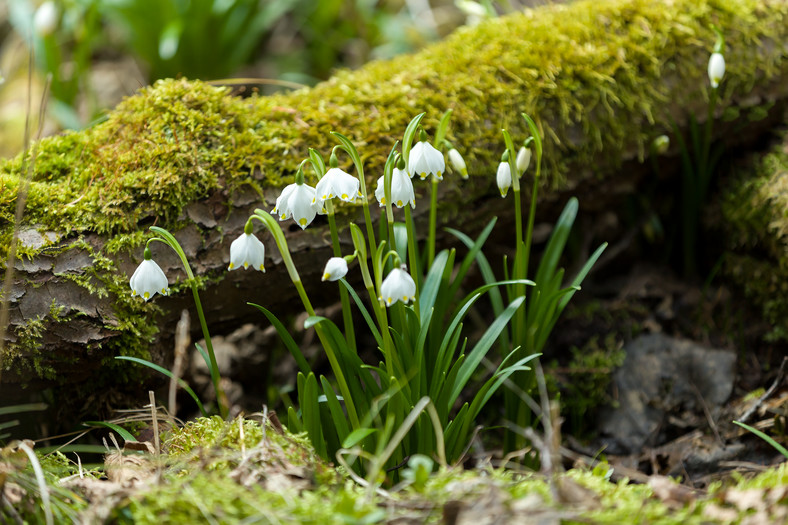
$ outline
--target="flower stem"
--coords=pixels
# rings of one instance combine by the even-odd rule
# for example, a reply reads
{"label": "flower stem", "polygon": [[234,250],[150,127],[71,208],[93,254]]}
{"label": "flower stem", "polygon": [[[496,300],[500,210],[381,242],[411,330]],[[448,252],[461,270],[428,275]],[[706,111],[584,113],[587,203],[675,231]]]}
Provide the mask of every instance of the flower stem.
{"label": "flower stem", "polygon": [[[275,219],[267,212],[261,209],[256,209],[252,217],[261,221],[272,234],[293,283],[309,316],[315,316],[315,312],[307,295],[291,257],[284,234]],[[360,428],[360,424],[352,397],[342,369],[337,358],[336,351],[320,324],[316,324],[314,327],[329,360],[332,369],[335,375],[341,393],[344,399],[350,421],[354,429]]]}
{"label": "flower stem", "polygon": [[193,294],[196,310],[209,356],[211,377],[216,395],[221,417],[226,420],[228,413],[228,400],[221,386],[221,379],[219,370],[199,295],[197,283],[184,251],[174,236],[168,231],[162,228],[154,226],[149,228],[160,236],[149,239],[148,244],[153,241],[158,241],[168,245],[174,250],[179,257],[183,265]]}
{"label": "flower stem", "polygon": [[[340,299],[342,307],[343,322],[345,330],[345,335],[348,346],[354,352],[356,352],[356,345],[354,327],[350,303],[347,291],[343,285],[339,284]],[[338,257],[342,257],[340,243],[339,245],[338,230],[336,224],[333,204],[330,199],[325,202],[331,236],[334,256]]]}
{"label": "flower stem", "polygon": [[436,233],[437,211],[438,180],[434,175],[431,179],[431,191],[429,223],[428,238],[428,250],[427,269],[431,267],[435,257],[435,241]]}

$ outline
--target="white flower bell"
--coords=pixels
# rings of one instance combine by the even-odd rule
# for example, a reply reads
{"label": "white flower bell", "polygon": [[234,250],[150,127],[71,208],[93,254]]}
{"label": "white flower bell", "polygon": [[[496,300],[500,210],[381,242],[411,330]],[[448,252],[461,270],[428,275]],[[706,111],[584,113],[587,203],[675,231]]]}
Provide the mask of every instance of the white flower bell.
{"label": "white flower bell", "polygon": [[295,222],[303,229],[312,222],[323,204],[315,201],[315,189],[303,183],[293,183],[285,188],[277,199],[272,213],[278,215],[280,222],[292,217]]}
{"label": "white flower bell", "polygon": [[381,295],[380,299],[389,307],[398,301],[401,301],[406,304],[411,301],[415,300],[416,286],[414,281],[403,265],[399,268],[393,269],[384,280],[381,285]]}
{"label": "white flower bell", "polygon": [[710,57],[708,65],[708,74],[710,81],[711,87],[715,89],[718,88],[719,84],[724,76],[726,67],[724,58],[722,54],[718,52],[714,52]]}
{"label": "white flower bell", "polygon": [[246,232],[246,227],[244,232],[232,242],[230,249],[230,262],[227,270],[234,270],[242,267],[247,270],[250,266],[259,271],[265,272],[264,263],[265,249],[264,245],[255,235]]}
{"label": "white flower bell", "polygon": [[448,157],[452,165],[460,174],[463,179],[468,179],[468,172],[466,164],[462,156],[459,151],[452,147],[448,152]]}
{"label": "white flower bell", "polygon": [[147,246],[144,251],[144,259],[135,271],[130,280],[130,285],[132,292],[132,296],[140,296],[146,301],[150,299],[157,293],[165,296],[169,294],[168,280],[163,271],[156,262],[152,260],[150,250]]}
{"label": "white flower bell", "polygon": [[432,175],[438,180],[442,180],[442,175],[445,170],[445,163],[443,155],[439,151],[426,141],[426,133],[421,129],[420,141],[411,148],[407,167],[410,178],[418,174],[422,180],[426,179],[428,175]]}
{"label": "white flower bell", "polygon": [[315,200],[321,202],[338,197],[343,201],[348,202],[353,202],[358,198],[362,198],[359,179],[350,175],[337,167],[336,162],[336,156],[332,153],[330,161],[331,168],[325,173],[316,186]]}
{"label": "white flower bell", "polygon": [[342,257],[331,257],[326,264],[322,278],[322,281],[336,281],[344,277],[348,272],[348,262]]}
{"label": "white flower bell", "polygon": [[[410,204],[412,208],[415,208],[415,196],[412,182],[407,172],[403,169],[396,167],[392,170],[391,187],[391,194],[392,204],[400,208]],[[385,197],[384,178],[382,175],[378,180],[375,195],[381,206],[386,205]]]}
{"label": "white flower bell", "polygon": [[499,165],[497,170],[496,181],[502,197],[506,197],[508,191],[512,184],[512,178],[511,169],[508,160],[502,160]]}
{"label": "white flower bell", "polygon": [[57,28],[59,15],[58,8],[54,1],[48,0],[42,4],[35,12],[33,20],[33,25],[37,34],[40,36],[45,37],[54,33]]}
{"label": "white flower bell", "polygon": [[518,171],[520,175],[524,174],[528,168],[530,164],[532,154],[530,148],[524,147],[526,146],[521,146],[516,157],[516,166]]}

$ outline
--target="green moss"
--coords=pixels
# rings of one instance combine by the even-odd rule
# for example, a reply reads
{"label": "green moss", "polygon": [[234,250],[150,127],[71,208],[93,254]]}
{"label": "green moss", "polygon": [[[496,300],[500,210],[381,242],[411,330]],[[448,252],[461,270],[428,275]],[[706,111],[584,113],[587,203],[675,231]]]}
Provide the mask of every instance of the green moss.
{"label": "green moss", "polygon": [[741,170],[723,194],[721,207],[724,218],[729,250],[726,254],[724,267],[727,275],[743,288],[748,296],[761,306],[764,318],[772,327],[770,339],[788,339],[788,301],[784,300],[788,292],[788,209],[788,134],[784,134],[782,138],[767,154],[754,158],[752,164]]}
{"label": "green moss", "polygon": [[[455,110],[448,138],[462,151],[474,176],[468,184],[492,188],[491,176],[503,146],[499,129],[506,126],[518,141],[524,139],[523,111],[535,117],[545,136],[544,184],[552,188],[575,187],[583,178],[608,176],[621,164],[623,151],[644,151],[653,136],[668,128],[665,106],[694,109],[705,96],[705,63],[715,38],[710,26],[715,23],[726,34],[728,71],[721,93],[721,107],[783,73],[786,67],[784,47],[775,44],[788,40],[788,4],[774,0],[676,0],[669,9],[648,0],[585,0],[566,5],[547,6],[465,28],[419,54],[372,63],[356,71],[340,71],[334,78],[311,89],[269,97],[235,98],[224,88],[183,80],[163,80],[122,102],[103,122],[87,130],[40,141],[24,219],[26,225],[70,235],[102,234],[107,243],[100,253],[90,255],[103,262],[93,275],[73,279],[92,293],[114,293],[116,323],[109,328],[122,334],[100,350],[108,355],[143,352],[152,334],[154,306],[131,300],[113,259],[142,244],[147,226],[154,223],[174,231],[190,222],[183,211],[189,203],[218,194],[220,202],[232,200],[233,192],[247,185],[269,192],[290,182],[297,166],[312,146],[326,155],[335,143],[328,132],[338,130],[357,142],[371,188],[390,149],[413,115],[426,110],[425,126],[432,132],[441,114],[448,108]],[[29,155],[0,162],[0,261],[5,262],[16,198]],[[457,189],[442,204],[442,221],[452,222],[468,197]],[[37,250],[23,247],[19,256],[35,258]],[[20,355],[35,349],[16,348]],[[687,116],[677,109],[679,122]]]}

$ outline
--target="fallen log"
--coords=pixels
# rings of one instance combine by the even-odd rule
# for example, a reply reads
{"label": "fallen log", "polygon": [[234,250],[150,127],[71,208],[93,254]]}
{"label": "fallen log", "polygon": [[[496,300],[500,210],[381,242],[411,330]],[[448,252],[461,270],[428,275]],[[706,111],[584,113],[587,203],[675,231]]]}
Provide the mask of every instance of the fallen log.
{"label": "fallen log", "polygon": [[[255,207],[269,208],[311,146],[327,156],[335,142],[328,133],[336,130],[352,138],[363,156],[370,189],[381,172],[386,155],[413,116],[425,110],[424,128],[433,133],[442,112],[453,109],[449,138],[464,154],[472,176],[467,182],[448,176],[441,185],[440,222],[469,232],[478,231],[493,214],[501,215],[500,228],[508,227],[492,176],[503,148],[500,128],[508,128],[517,141],[526,137],[521,111],[534,116],[546,140],[542,217],[555,217],[555,207],[570,194],[579,194],[582,209],[594,213],[614,207],[648,171],[629,169],[644,157],[651,141],[676,123],[683,131],[691,115],[705,115],[708,87],[706,65],[714,38],[712,23],[726,34],[728,71],[720,91],[719,115],[734,107],[741,115],[765,111],[788,97],[788,4],[778,0],[751,2],[676,0],[670,6],[635,0],[596,1],[537,8],[463,29],[417,54],[369,64],[358,71],[342,71],[317,87],[274,96],[241,98],[220,87],[183,80],[164,80],[123,101],[102,123],[84,131],[44,139],[39,143],[19,241],[13,285],[6,297],[10,313],[2,359],[3,384],[45,386],[64,384],[90,391],[137,377],[128,368],[114,365],[114,355],[150,355],[165,362],[178,314],[192,302],[183,285],[184,275],[175,254],[157,245],[153,255],[170,279],[173,295],[146,303],[130,295],[128,279],[141,259],[150,224],[168,227],[181,242],[199,280],[211,328],[218,332],[260,317],[245,301],[298,310],[296,293],[267,234],[261,236],[270,253],[266,275],[247,271],[226,272],[230,245]],[[289,226],[288,242],[308,290],[321,294],[316,281],[330,252],[326,225],[317,223],[305,230]],[[13,230],[13,212],[31,153],[0,163],[0,259],[5,265]],[[345,224],[360,213],[357,207],[342,209]],[[744,140],[760,121],[729,141]],[[427,204],[416,206],[422,216]]]}

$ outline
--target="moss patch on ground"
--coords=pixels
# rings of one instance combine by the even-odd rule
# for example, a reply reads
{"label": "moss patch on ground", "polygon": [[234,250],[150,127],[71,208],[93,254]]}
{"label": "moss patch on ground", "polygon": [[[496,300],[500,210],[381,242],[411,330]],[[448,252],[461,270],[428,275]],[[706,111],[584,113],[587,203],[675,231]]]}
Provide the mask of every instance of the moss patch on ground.
{"label": "moss patch on ground", "polygon": [[[126,462],[139,469],[137,481],[110,487],[111,481],[97,481],[95,471],[87,473],[88,481],[74,481],[79,469],[59,454],[43,461],[52,490],[50,496],[60,519],[109,519],[117,523],[194,523],[203,522],[244,523],[254,520],[270,523],[468,523],[472,521],[527,522],[537,519],[565,523],[744,523],[749,518],[777,524],[788,516],[788,464],[783,464],[750,478],[735,475],[728,483],[716,483],[706,491],[695,491],[670,479],[653,475],[647,484],[635,484],[626,479],[611,481],[612,470],[606,463],[547,476],[530,472],[485,468],[467,471],[457,467],[436,469],[427,479],[374,492],[352,481],[319,459],[304,438],[279,431],[269,423],[236,419],[228,423],[215,418],[195,420],[166,438],[163,449],[170,453],[159,458],[129,453]],[[10,469],[3,491],[23,487],[16,508],[30,522],[43,522],[43,509],[31,468]],[[9,518],[7,507],[1,507],[0,516]]]}
{"label": "moss patch on ground", "polygon": [[[189,203],[212,196],[229,202],[237,189],[250,186],[264,193],[286,185],[310,146],[327,155],[334,143],[328,132],[341,131],[358,144],[371,183],[379,174],[387,153],[413,115],[426,110],[425,127],[433,132],[443,111],[454,109],[449,138],[465,155],[476,184],[492,189],[492,173],[502,146],[500,128],[507,127],[518,141],[525,137],[520,111],[534,116],[545,137],[545,186],[570,189],[584,179],[609,177],[621,163],[624,152],[644,152],[653,137],[668,129],[669,117],[681,122],[704,105],[706,85],[705,63],[715,38],[710,25],[718,25],[726,36],[728,69],[719,100],[722,110],[785,74],[788,4],[777,0],[674,0],[669,7],[644,0],[604,0],[549,6],[463,28],[445,40],[417,54],[369,64],[356,72],[342,71],[315,88],[269,97],[235,98],[224,88],[183,80],[164,80],[121,103],[103,122],[87,130],[40,141],[23,224],[36,230],[60,232],[53,239],[20,248],[19,260],[34,261],[48,251],[81,250],[80,236],[100,234],[106,243],[94,259],[104,261],[85,279],[74,281],[90,295],[108,294],[115,299],[113,318],[104,328],[120,335],[98,350],[107,360],[117,353],[143,355],[154,331],[156,307],[129,300],[124,276],[115,261],[141,245],[145,228],[153,223],[174,230],[192,222],[183,211]],[[12,232],[13,211],[31,153],[0,162],[0,259],[4,264]],[[29,337],[11,342],[10,357],[35,356],[41,331],[29,330]],[[448,223],[458,214],[448,198],[439,216]],[[55,374],[55,370],[39,363],[43,376]],[[58,319],[44,315],[43,329]],[[205,239],[211,228],[198,229]]]}

